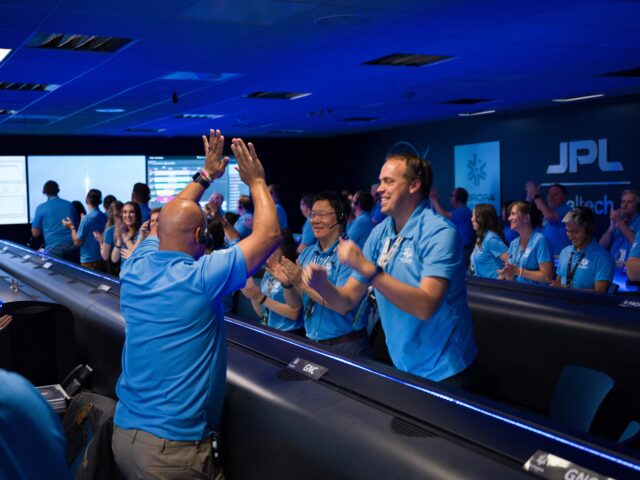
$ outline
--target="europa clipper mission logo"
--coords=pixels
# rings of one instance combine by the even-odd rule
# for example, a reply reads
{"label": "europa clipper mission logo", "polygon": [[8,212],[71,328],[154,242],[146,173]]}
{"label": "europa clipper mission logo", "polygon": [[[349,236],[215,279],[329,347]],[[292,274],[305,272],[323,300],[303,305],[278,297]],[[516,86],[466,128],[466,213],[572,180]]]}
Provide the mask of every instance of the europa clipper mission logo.
{"label": "europa clipper mission logo", "polygon": [[486,162],[480,158],[474,153],[472,158],[467,161],[467,165],[468,171],[467,176],[468,180],[473,182],[475,186],[481,185],[479,184],[486,179],[487,175],[485,170],[486,166]]}

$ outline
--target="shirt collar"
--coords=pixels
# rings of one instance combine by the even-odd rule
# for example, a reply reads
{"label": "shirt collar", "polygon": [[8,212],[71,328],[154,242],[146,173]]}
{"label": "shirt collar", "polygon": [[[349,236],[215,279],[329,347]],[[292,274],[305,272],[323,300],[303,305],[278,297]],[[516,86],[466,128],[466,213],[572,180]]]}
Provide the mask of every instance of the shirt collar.
{"label": "shirt collar", "polygon": [[[407,222],[402,229],[397,235],[407,239],[412,239],[416,230],[419,221],[422,214],[427,207],[428,202],[425,198],[415,208]],[[393,219],[389,216],[389,232],[393,238],[396,236],[395,229],[395,223]]]}

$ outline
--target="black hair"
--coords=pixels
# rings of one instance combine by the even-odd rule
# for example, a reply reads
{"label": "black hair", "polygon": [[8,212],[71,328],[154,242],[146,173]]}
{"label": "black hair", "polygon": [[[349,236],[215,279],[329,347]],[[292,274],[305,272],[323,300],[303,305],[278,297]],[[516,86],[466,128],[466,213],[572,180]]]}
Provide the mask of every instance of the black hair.
{"label": "black hair", "polygon": [[60,190],[57,182],[53,181],[54,180],[49,180],[44,184],[43,189],[43,194],[47,195],[48,196],[54,196],[58,194]]}
{"label": "black hair", "polygon": [[82,215],[86,215],[86,210],[82,203],[78,200],[75,200],[71,202],[73,207],[76,211],[78,222],[80,221]]}
{"label": "black hair", "polygon": [[135,200],[141,203],[148,203],[150,199],[150,190],[148,186],[144,183],[139,182],[134,184],[132,193],[135,198]]}
{"label": "black hair", "polygon": [[245,195],[241,195],[238,200],[238,204],[242,206],[247,212],[252,213],[254,212],[254,207],[253,202],[250,196]]}
{"label": "black hair", "polygon": [[111,204],[112,203],[117,200],[115,196],[110,194],[109,194],[105,196],[103,200],[103,206],[106,212],[107,211],[108,211]]}
{"label": "black hair", "polygon": [[353,199],[353,203],[364,211],[369,212],[373,209],[374,203],[375,202],[373,197],[370,193],[363,191],[357,191],[354,195]]}
{"label": "black hair", "polygon": [[564,195],[565,197],[568,193],[568,192],[567,188],[563,185],[559,183],[555,183],[551,185],[550,184],[549,189],[556,187],[560,189]]}
{"label": "black hair", "polygon": [[319,201],[327,201],[336,214],[337,221],[344,226],[346,226],[351,210],[348,200],[342,195],[336,192],[330,191],[325,191],[316,195],[313,200],[313,204]]}
{"label": "black hair", "polygon": [[302,203],[309,209],[311,209],[313,204],[314,195],[310,193],[305,193],[301,198],[301,203]]}
{"label": "black hair", "polygon": [[488,231],[492,231],[497,234],[502,241],[506,244],[507,243],[496,211],[492,204],[484,203],[480,203],[475,206],[473,211],[477,225],[478,223],[477,236],[477,245],[481,246],[485,236]]}
{"label": "black hair", "polygon": [[211,247],[212,250],[217,250],[223,248],[225,245],[225,238],[224,229],[222,221],[219,217],[213,217],[207,226],[207,230],[211,236],[213,240]]}
{"label": "black hair", "polygon": [[102,202],[102,194],[100,190],[96,189],[90,189],[86,197],[86,203],[87,203],[94,207],[99,207]]}
{"label": "black hair", "polygon": [[454,195],[457,201],[461,202],[462,204],[466,204],[468,200],[469,195],[467,190],[461,187],[458,187],[454,189]]}
{"label": "black hair", "polygon": [[282,229],[281,232],[282,238],[282,242],[279,248],[280,248],[285,258],[295,262],[297,258],[296,243],[291,230],[287,229]]}

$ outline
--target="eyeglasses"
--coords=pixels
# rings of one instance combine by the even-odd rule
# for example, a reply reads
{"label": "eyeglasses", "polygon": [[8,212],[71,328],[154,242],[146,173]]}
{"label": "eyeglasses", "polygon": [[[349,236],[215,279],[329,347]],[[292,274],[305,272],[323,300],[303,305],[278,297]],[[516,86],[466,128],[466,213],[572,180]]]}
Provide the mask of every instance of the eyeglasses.
{"label": "eyeglasses", "polygon": [[317,217],[321,219],[323,219],[327,218],[332,215],[336,213],[334,212],[316,212],[312,211],[309,215],[310,218],[312,219]]}

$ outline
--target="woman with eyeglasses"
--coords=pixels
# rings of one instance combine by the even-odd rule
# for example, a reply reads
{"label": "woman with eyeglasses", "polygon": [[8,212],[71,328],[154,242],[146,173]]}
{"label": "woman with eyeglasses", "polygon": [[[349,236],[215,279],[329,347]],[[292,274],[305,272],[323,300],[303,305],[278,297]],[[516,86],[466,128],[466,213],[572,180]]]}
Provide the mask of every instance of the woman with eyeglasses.
{"label": "woman with eyeglasses", "polygon": [[520,235],[510,243],[508,254],[508,260],[502,269],[498,271],[499,279],[513,280],[518,282],[539,285],[548,285],[554,276],[552,247],[540,229],[542,220],[540,211],[535,208],[528,201],[516,201],[509,207],[509,217],[510,227]]}
{"label": "woman with eyeglasses", "polygon": [[498,279],[498,270],[501,269],[508,260],[508,250],[495,208],[490,204],[482,203],[475,206],[473,210],[471,219],[472,225],[477,237],[476,243],[470,258],[470,269],[475,276],[483,278],[487,278]]}
{"label": "woman with eyeglasses", "polygon": [[273,328],[302,336],[305,334],[300,301],[295,307],[286,303],[283,283],[274,276],[274,271],[281,262],[283,257],[295,263],[297,256],[295,242],[290,230],[283,228],[282,233],[283,241],[279,248],[274,251],[267,261],[267,268],[259,287],[252,277],[248,278],[246,286],[241,291],[251,302],[254,310],[262,319],[265,324]]}
{"label": "woman with eyeglasses", "polygon": [[309,217],[317,243],[305,249],[301,254],[297,265],[285,257],[275,270],[275,275],[283,284],[286,303],[294,308],[301,300],[302,304],[306,336],[310,339],[327,346],[333,351],[347,355],[371,355],[371,346],[363,324],[366,314],[361,314],[367,304],[360,303],[355,307],[347,311],[332,308],[308,283],[309,273],[312,269],[316,275],[322,275],[331,283],[337,286],[343,286],[352,274],[352,269],[338,260],[337,248],[344,235],[349,212],[349,203],[343,196],[332,192],[323,192],[315,197]]}

